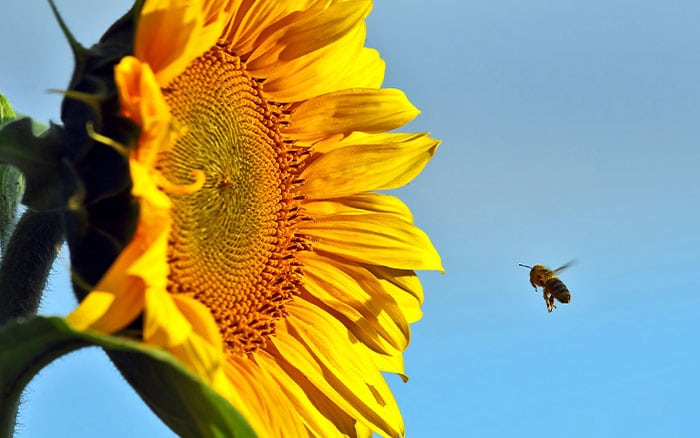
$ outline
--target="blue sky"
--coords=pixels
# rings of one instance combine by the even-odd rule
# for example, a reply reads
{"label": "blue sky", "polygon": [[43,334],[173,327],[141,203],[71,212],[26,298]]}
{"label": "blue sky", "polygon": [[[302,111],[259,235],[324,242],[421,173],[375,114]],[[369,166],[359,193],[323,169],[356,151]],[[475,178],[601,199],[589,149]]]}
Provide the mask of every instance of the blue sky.
{"label": "blue sky", "polygon": [[[697,1],[603,0],[446,0],[440,1],[390,0],[377,2],[368,23],[368,45],[379,49],[387,62],[386,86],[402,88],[423,113],[408,129],[431,132],[444,143],[422,175],[399,192],[441,252],[447,274],[423,274],[426,296],[424,319],[413,326],[412,342],[405,356],[410,383],[389,377],[405,416],[408,436],[549,437],[696,436],[698,428],[700,296],[700,202],[700,122],[700,5]],[[47,368],[31,383],[18,436],[171,436],[167,429],[149,412],[97,349],[66,356]],[[69,49],[43,0],[0,3],[0,89],[18,110],[42,120],[58,120],[60,98],[44,90],[66,87],[72,67]],[[56,0],[79,40],[89,46],[129,4],[127,0]],[[560,275],[572,293],[572,302],[548,314],[540,293],[534,292],[520,263],[557,266],[571,259],[578,263]],[[58,262],[41,312],[64,315],[75,305],[68,287],[66,258]]]}

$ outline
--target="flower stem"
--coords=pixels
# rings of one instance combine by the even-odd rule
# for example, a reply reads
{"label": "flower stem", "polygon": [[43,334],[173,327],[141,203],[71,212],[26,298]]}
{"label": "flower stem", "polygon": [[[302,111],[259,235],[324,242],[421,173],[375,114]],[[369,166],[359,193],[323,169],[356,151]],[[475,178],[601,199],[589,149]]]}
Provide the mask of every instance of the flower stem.
{"label": "flower stem", "polygon": [[29,317],[37,312],[42,292],[45,286],[50,269],[58,253],[63,236],[59,213],[53,212],[38,212],[27,210],[17,224],[0,264],[0,327],[13,319]]}
{"label": "flower stem", "polygon": [[[17,224],[0,263],[0,329],[12,320],[29,317],[36,314],[50,269],[57,255],[63,239],[63,233],[59,214],[55,212],[38,212],[27,210]],[[0,411],[0,437],[11,437],[14,431],[21,393],[17,392],[5,400]]]}
{"label": "flower stem", "polygon": [[16,424],[16,420],[19,404],[19,397],[8,397],[6,401],[9,403],[0,406],[0,438],[12,438]]}

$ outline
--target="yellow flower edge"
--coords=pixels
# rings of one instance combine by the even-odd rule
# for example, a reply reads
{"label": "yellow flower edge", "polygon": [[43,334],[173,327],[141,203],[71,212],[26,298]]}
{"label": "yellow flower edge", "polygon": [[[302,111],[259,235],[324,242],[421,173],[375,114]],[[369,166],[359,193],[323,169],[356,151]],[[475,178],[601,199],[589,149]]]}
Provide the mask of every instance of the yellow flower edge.
{"label": "yellow flower edge", "polygon": [[141,126],[140,140],[128,153],[133,195],[140,207],[135,237],[68,320],[75,328],[117,333],[143,314],[143,342],[168,350],[240,411],[260,436],[403,436],[404,428],[400,412],[381,371],[404,374],[402,353],[410,339],[409,323],[420,319],[423,290],[413,270],[442,270],[440,258],[427,236],[414,225],[410,210],[397,198],[374,191],[398,188],[412,180],[430,160],[439,143],[425,134],[392,133],[419,114],[400,90],[380,89],[385,65],[375,50],[364,48],[365,22],[372,1],[206,1],[146,0],[138,22],[133,56],[124,57],[114,70],[123,115]]}

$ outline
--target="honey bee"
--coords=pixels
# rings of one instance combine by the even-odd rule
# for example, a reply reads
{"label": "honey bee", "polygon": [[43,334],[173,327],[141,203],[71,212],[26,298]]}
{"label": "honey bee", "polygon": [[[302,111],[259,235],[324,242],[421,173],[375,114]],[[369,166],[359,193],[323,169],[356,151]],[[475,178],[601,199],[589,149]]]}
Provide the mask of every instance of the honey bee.
{"label": "honey bee", "polygon": [[557,307],[554,302],[555,299],[561,303],[569,303],[571,299],[571,294],[566,286],[556,275],[572,265],[573,261],[567,263],[556,269],[552,270],[540,264],[531,267],[523,264],[518,265],[530,269],[530,282],[536,291],[538,286],[543,287],[543,297],[546,303],[548,312],[552,312],[553,309]]}

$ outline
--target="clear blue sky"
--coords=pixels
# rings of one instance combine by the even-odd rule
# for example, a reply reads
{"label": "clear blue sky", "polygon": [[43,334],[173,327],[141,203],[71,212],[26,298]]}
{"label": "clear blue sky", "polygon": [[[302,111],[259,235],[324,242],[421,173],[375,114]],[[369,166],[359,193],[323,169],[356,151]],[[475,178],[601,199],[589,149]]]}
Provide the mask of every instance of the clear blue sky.
{"label": "clear blue sky", "polygon": [[[388,63],[386,85],[403,89],[423,113],[409,128],[430,131],[444,142],[434,160],[420,177],[400,192],[442,254],[447,274],[423,274],[426,291],[425,318],[414,326],[412,342],[406,355],[409,384],[389,376],[406,419],[408,437],[458,436],[493,437],[541,437],[698,436],[700,261],[700,4],[695,0],[445,0],[441,1],[379,0],[369,21],[368,45],[378,48]],[[31,384],[18,437],[170,436],[170,432],[148,410],[97,349],[66,356],[48,368]],[[58,121],[60,98],[43,90],[66,87],[72,67],[68,47],[43,0],[0,2],[0,88],[20,112]],[[88,46],[131,3],[126,0],[56,0],[79,40]],[[548,314],[540,293],[535,294],[520,263],[557,266],[575,257],[579,263],[561,275],[572,293],[572,302]],[[65,259],[58,263],[41,312],[64,315],[75,305],[68,288]]]}

